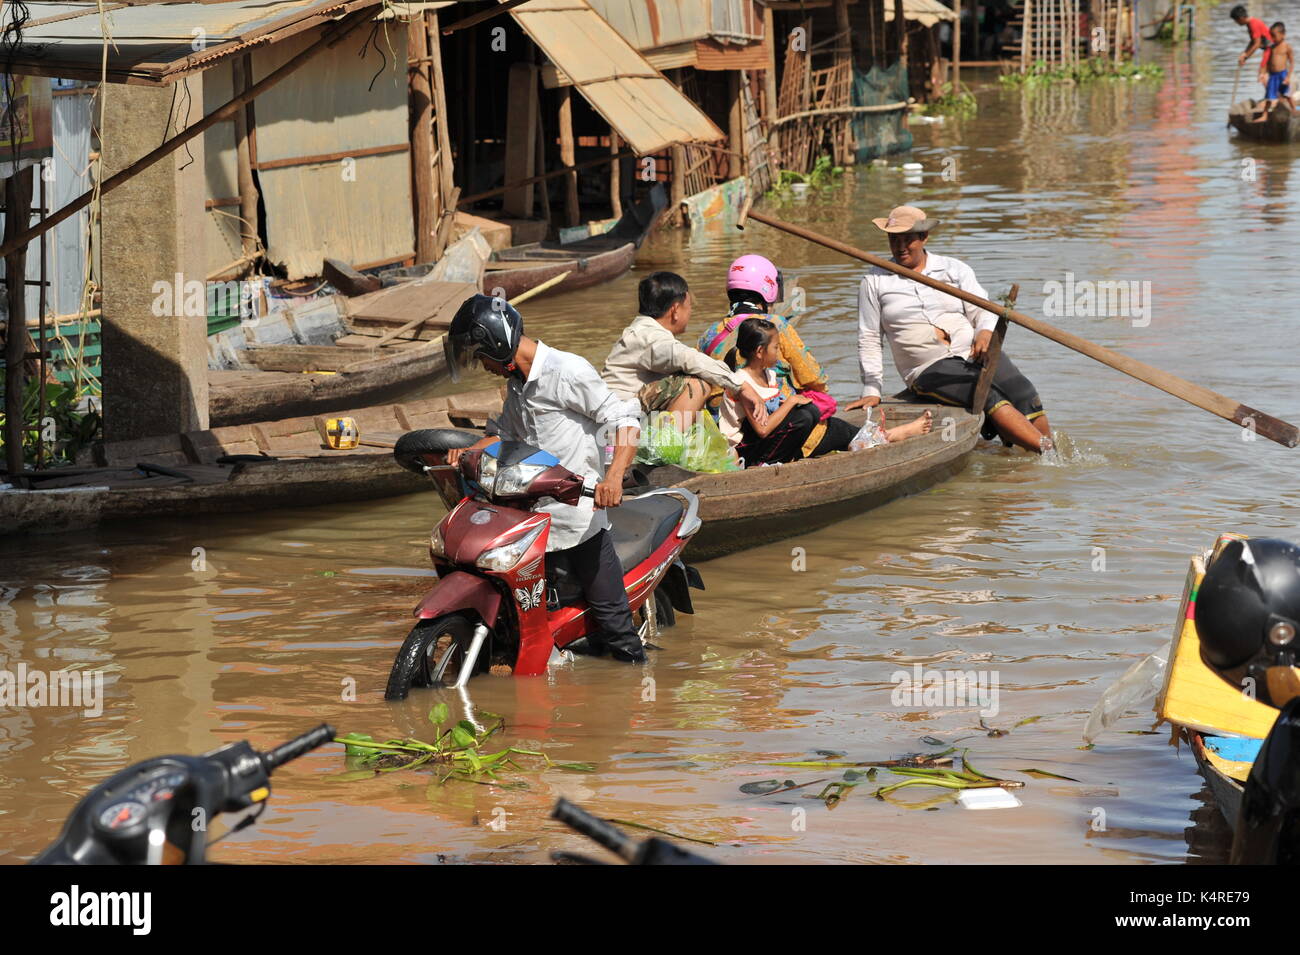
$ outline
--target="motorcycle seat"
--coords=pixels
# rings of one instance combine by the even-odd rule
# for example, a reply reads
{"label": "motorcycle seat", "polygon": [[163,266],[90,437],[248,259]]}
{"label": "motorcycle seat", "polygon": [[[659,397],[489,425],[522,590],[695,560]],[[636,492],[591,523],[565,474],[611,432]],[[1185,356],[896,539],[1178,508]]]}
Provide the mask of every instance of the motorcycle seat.
{"label": "motorcycle seat", "polygon": [[613,544],[620,561],[624,574],[648,558],[671,534],[680,522],[686,504],[680,498],[670,495],[657,494],[648,496],[625,497],[622,504],[609,512]]}
{"label": "motorcycle seat", "polygon": [[[610,511],[611,537],[624,574],[641,563],[672,534],[680,521],[685,505],[678,497],[664,495],[626,497],[619,507]],[[562,552],[548,554],[546,558],[546,573],[549,589],[555,592],[560,606],[570,606],[583,600],[582,589]]]}

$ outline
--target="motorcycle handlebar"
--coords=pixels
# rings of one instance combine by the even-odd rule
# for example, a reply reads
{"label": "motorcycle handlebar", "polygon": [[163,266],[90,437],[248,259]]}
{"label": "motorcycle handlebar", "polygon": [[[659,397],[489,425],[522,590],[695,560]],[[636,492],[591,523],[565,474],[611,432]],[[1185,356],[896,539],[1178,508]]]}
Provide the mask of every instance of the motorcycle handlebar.
{"label": "motorcycle handlebar", "polygon": [[552,811],[552,817],[573,829],[580,834],[586,836],[628,861],[632,861],[636,855],[638,847],[634,840],[614,826],[588,813],[576,805],[561,797]]}
{"label": "motorcycle handlebar", "polygon": [[279,746],[263,755],[263,761],[268,775],[280,766],[304,755],[308,752],[332,740],[336,735],[335,729],[328,724],[323,724]]}

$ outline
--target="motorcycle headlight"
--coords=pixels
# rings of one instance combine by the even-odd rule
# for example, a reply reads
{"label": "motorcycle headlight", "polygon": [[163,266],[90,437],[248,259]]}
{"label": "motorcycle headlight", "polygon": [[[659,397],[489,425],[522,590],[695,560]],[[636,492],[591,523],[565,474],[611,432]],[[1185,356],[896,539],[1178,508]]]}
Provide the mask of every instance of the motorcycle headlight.
{"label": "motorcycle headlight", "polygon": [[441,523],[434,526],[430,536],[430,553],[436,556],[446,558],[445,544],[441,530]]}
{"label": "motorcycle headlight", "polygon": [[516,464],[501,470],[495,477],[494,494],[507,497],[524,495],[532,481],[546,469],[547,465],[531,464]]}
{"label": "motorcycle headlight", "polygon": [[476,561],[477,566],[484,569],[499,572],[508,571],[516,565],[534,542],[547,526],[547,522],[542,522],[514,540],[483,552]]}
{"label": "motorcycle headlight", "polygon": [[491,493],[498,471],[498,458],[484,454],[479,458],[478,483],[486,492]]}

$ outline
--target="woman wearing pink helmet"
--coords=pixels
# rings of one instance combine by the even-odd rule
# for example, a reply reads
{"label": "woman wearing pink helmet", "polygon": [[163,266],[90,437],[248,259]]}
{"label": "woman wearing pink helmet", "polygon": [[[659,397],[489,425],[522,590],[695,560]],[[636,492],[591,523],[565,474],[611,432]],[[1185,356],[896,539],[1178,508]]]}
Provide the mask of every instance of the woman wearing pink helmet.
{"label": "woman wearing pink helmet", "polygon": [[[763,256],[751,254],[736,259],[729,267],[727,285],[730,306],[727,316],[706,329],[699,340],[699,349],[715,359],[726,361],[729,354],[735,359],[736,333],[741,323],[749,317],[767,318],[777,326],[781,359],[775,369],[777,377],[795,391],[817,393],[824,397],[811,397],[828,418],[835,410],[834,400],[827,395],[827,377],[786,316],[769,316],[770,308],[784,297],[783,276],[774,264]],[[717,408],[719,393],[711,396],[710,407]]]}

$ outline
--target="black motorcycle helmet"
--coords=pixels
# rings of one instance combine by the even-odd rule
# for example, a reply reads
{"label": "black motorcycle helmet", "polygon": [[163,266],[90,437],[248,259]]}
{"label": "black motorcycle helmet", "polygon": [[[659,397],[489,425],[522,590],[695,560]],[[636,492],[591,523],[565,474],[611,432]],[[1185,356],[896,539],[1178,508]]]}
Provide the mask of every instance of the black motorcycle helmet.
{"label": "black motorcycle helmet", "polygon": [[460,306],[444,339],[444,347],[449,371],[454,382],[459,382],[461,370],[468,368],[481,357],[487,357],[510,368],[523,333],[523,320],[517,310],[503,299],[476,293]]}
{"label": "black motorcycle helmet", "polygon": [[1247,678],[1253,678],[1257,699],[1277,706],[1269,697],[1266,674],[1272,666],[1295,666],[1300,650],[1300,546],[1278,539],[1235,540],[1226,545],[1208,568],[1196,596],[1194,616],[1204,662],[1234,686],[1241,687]]}

